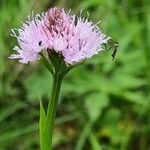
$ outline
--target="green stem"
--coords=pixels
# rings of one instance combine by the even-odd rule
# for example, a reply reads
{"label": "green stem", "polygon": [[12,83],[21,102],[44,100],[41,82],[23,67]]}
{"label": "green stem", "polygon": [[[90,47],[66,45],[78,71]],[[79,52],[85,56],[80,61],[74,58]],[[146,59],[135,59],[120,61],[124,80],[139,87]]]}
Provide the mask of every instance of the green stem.
{"label": "green stem", "polygon": [[46,140],[45,143],[45,150],[52,150],[52,141],[53,131],[55,118],[56,110],[57,105],[60,91],[62,79],[61,80],[61,76],[60,76],[56,74],[56,75],[53,76],[53,81],[51,93],[51,97],[48,105],[47,114],[47,121],[45,140]]}

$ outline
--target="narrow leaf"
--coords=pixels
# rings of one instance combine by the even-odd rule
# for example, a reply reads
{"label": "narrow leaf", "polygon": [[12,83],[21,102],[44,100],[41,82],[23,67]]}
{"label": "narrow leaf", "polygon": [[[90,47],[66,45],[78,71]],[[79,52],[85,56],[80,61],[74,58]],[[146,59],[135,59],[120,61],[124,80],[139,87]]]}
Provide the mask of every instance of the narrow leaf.
{"label": "narrow leaf", "polygon": [[39,132],[40,136],[40,142],[41,150],[44,150],[44,145],[45,147],[44,140],[45,127],[46,123],[46,115],[41,99],[40,102],[40,117],[39,124],[39,128],[40,134]]}
{"label": "narrow leaf", "polygon": [[56,73],[58,70],[59,70],[61,62],[61,58],[59,57],[58,53],[55,52],[55,51],[52,51],[48,52],[48,55],[51,62],[55,68]]}
{"label": "narrow leaf", "polygon": [[103,109],[107,107],[109,104],[109,100],[107,96],[108,95],[106,95],[102,93],[96,92],[98,93],[93,93],[89,95],[88,96],[85,101],[85,105],[87,109],[87,111],[89,118],[92,122],[95,122],[101,114]]}
{"label": "narrow leaf", "polygon": [[93,133],[91,133],[89,137],[89,140],[91,144],[93,150],[102,150],[102,146],[101,148],[100,144],[97,139]]}
{"label": "narrow leaf", "polygon": [[41,61],[44,65],[51,73],[53,76],[54,72],[53,69],[51,65],[42,53],[41,54],[42,58]]}

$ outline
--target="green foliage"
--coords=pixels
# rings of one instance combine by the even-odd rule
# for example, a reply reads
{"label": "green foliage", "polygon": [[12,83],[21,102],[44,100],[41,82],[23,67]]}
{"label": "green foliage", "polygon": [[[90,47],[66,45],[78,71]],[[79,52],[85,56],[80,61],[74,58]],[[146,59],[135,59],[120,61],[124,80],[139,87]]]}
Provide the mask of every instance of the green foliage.
{"label": "green foliage", "polygon": [[[51,76],[49,72],[45,69],[46,70],[40,70],[40,72],[39,73],[35,72],[31,74],[29,74],[31,75],[27,77],[25,82],[25,86],[27,90],[29,99],[38,99],[40,97],[47,96],[49,95],[50,91],[50,86],[52,82],[51,81]],[[47,94],[48,92],[48,95]]]}
{"label": "green foliage", "polygon": [[40,134],[39,132],[40,138],[40,142],[41,150],[44,150],[45,147],[43,146],[45,146],[44,141],[45,130],[46,120],[46,115],[41,99],[40,102],[40,119],[39,124]]}
{"label": "green foliage", "polygon": [[[54,149],[63,150],[67,150],[74,149],[79,150],[83,149],[96,150],[106,149],[115,150],[130,150],[134,149],[145,150],[149,149],[150,129],[150,100],[150,46],[150,5],[148,0],[134,0],[130,1],[124,0],[120,1],[116,0],[81,0],[83,1],[64,0],[63,2],[58,0],[54,1],[42,0],[44,1],[26,0],[1,0],[0,3],[0,68],[0,150],[39,150],[38,131],[39,105],[39,97],[42,99],[43,107],[47,106],[48,100],[50,94],[51,76],[49,72],[43,67],[39,63],[27,65],[22,65],[15,61],[8,59],[16,42],[10,35],[11,28],[16,28],[20,26],[22,21],[26,20],[27,16],[34,10],[38,12],[45,10],[51,5],[55,6],[64,7],[69,10],[71,8],[73,12],[79,14],[81,8],[83,11],[83,16],[87,16],[86,12],[89,12],[89,18],[95,22],[102,21],[99,25],[106,34],[119,41],[119,48],[115,60],[113,61],[109,52],[102,52],[98,55],[88,60],[82,65],[72,70],[65,79],[61,91],[61,96],[58,107],[54,137]],[[41,108],[41,116],[44,114]]]}
{"label": "green foliage", "polygon": [[87,111],[89,118],[92,122],[95,122],[101,114],[103,109],[108,106],[109,102],[109,100],[107,96],[103,94],[99,93],[93,93],[91,94],[84,99],[86,99],[85,102],[85,107],[87,107]]}

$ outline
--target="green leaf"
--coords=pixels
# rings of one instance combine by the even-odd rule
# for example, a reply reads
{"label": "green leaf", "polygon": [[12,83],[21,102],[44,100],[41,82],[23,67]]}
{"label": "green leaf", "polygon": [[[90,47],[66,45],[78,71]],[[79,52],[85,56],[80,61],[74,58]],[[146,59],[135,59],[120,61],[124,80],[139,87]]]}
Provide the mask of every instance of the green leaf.
{"label": "green leaf", "polygon": [[27,89],[29,99],[38,99],[36,98],[41,97],[45,96],[48,97],[48,94],[50,90],[50,85],[52,81],[51,82],[51,77],[48,71],[44,69],[45,70],[40,70],[40,72],[38,73],[34,73],[30,74],[30,75],[25,81],[25,86]]}
{"label": "green leaf", "polygon": [[54,74],[54,72],[52,66],[48,61],[44,55],[44,54],[41,53],[42,59],[41,58],[42,65],[43,63],[45,67],[49,70],[52,75]]}
{"label": "green leaf", "polygon": [[40,134],[39,132],[40,136],[40,142],[41,150],[44,150],[44,145],[45,147],[44,140],[45,131],[46,119],[46,115],[41,99],[40,102],[40,117],[39,124],[39,128]]}
{"label": "green leaf", "polygon": [[108,106],[109,102],[109,100],[107,96],[103,93],[93,93],[91,94],[87,97],[85,101],[85,105],[87,109],[87,112],[89,116],[89,119],[93,122],[95,122],[101,114],[102,110],[106,107]]}
{"label": "green leaf", "polygon": [[85,125],[77,141],[76,145],[75,150],[82,150],[86,141],[87,138],[91,132],[93,124],[93,123],[89,120]]}
{"label": "green leaf", "polygon": [[4,133],[1,133],[0,143],[0,147],[6,142],[14,140],[21,136],[26,135],[24,134],[28,134],[37,130],[38,128],[39,127],[35,124],[31,124],[33,125],[30,125],[20,128],[8,131]]}
{"label": "green leaf", "polygon": [[25,108],[28,106],[24,103],[20,102],[18,102],[14,103],[13,105],[11,105],[4,109],[0,111],[0,122],[4,121],[7,117],[12,115],[14,113],[21,109]]}
{"label": "green leaf", "polygon": [[54,67],[56,72],[59,70],[61,63],[62,60],[61,59],[57,52],[53,51],[49,51],[48,54],[50,60]]}
{"label": "green leaf", "polygon": [[102,148],[99,142],[98,141],[98,140],[92,132],[89,137],[89,140],[91,144],[92,148],[92,150],[102,150]]}

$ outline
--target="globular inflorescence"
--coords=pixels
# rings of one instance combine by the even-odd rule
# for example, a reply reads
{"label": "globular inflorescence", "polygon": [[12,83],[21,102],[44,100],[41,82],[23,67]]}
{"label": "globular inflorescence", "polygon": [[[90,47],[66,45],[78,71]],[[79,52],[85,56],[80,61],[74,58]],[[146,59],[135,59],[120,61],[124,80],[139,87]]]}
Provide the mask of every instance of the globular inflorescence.
{"label": "globular inflorescence", "polygon": [[61,55],[66,64],[73,65],[80,62],[85,59],[91,57],[96,54],[103,49],[102,46],[107,43],[109,39],[99,28],[97,25],[87,19],[82,18],[75,15],[71,15],[70,12],[66,12],[62,9],[55,7],[50,9],[46,12],[41,15],[32,15],[28,17],[28,21],[25,22],[21,28],[12,30],[12,36],[16,37],[20,47],[16,46],[14,48],[18,53],[10,56],[11,59],[19,59],[19,62],[27,64],[29,62],[36,61],[40,59],[40,53],[46,51],[46,52],[53,51]]}

